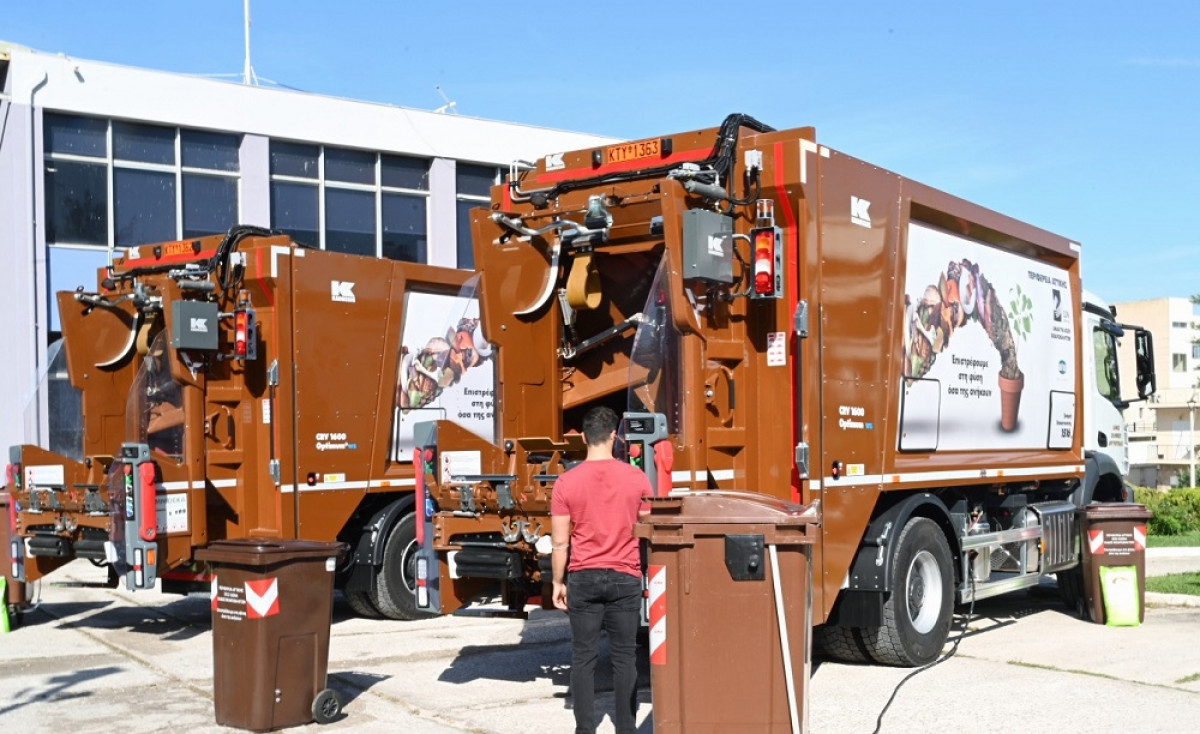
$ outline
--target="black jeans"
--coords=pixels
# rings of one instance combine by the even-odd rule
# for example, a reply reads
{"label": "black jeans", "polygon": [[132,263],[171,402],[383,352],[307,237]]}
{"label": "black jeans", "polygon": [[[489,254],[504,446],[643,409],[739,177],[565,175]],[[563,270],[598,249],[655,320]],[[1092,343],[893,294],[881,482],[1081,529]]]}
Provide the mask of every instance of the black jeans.
{"label": "black jeans", "polygon": [[602,628],[608,633],[614,681],[615,714],[614,721],[617,734],[634,734],[636,727],[637,690],[636,643],[643,589],[641,579],[614,569],[579,570],[568,575],[567,596],[573,643],[571,686],[577,734],[593,734],[596,728],[594,674]]}

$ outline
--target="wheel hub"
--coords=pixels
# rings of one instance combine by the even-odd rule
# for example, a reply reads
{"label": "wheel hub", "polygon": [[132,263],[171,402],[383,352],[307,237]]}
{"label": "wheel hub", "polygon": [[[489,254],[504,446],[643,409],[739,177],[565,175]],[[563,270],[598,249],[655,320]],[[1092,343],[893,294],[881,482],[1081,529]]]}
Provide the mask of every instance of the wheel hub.
{"label": "wheel hub", "polygon": [[943,582],[941,572],[933,555],[928,550],[922,550],[913,557],[907,573],[907,591],[906,596],[908,617],[914,630],[921,634],[926,634],[933,630],[939,615]]}

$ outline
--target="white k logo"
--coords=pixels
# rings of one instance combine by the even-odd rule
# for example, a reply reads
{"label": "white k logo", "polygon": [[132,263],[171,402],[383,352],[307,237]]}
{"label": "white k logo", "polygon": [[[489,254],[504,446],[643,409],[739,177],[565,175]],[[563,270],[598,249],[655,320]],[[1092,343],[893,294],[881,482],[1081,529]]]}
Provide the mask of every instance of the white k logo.
{"label": "white k logo", "polygon": [[342,302],[356,302],[356,298],[353,289],[356,283],[347,281],[337,281],[331,281],[331,297],[333,301]]}
{"label": "white k logo", "polygon": [[545,158],[545,171],[559,170],[565,168],[565,164],[563,160],[563,153],[549,154]]}
{"label": "white k logo", "polygon": [[190,330],[193,332],[201,332],[206,333],[208,332],[207,319],[201,318],[190,318]]}
{"label": "white k logo", "polygon": [[851,219],[852,223],[869,228],[871,227],[871,222],[869,210],[870,201],[855,196],[851,196]]}

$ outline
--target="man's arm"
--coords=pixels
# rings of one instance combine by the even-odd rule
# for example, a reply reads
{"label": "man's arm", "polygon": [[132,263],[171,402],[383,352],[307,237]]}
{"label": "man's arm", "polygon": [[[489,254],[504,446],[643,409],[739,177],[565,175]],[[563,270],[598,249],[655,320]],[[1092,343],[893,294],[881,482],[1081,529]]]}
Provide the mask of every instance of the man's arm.
{"label": "man's arm", "polygon": [[642,500],[639,506],[638,515],[639,520],[648,517],[651,513],[651,508],[650,504],[647,500],[653,496],[653,489],[648,479],[642,474]]}
{"label": "man's arm", "polygon": [[569,515],[554,515],[551,517],[552,529],[551,537],[552,543],[552,564],[553,602],[556,607],[565,611],[568,607],[566,593],[567,552],[570,539],[570,525],[571,521]]}

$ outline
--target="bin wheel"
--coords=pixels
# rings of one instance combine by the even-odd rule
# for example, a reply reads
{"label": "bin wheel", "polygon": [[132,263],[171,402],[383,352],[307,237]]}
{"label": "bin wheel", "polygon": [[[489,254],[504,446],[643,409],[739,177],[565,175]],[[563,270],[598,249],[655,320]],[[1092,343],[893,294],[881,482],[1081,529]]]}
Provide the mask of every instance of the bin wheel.
{"label": "bin wheel", "polygon": [[331,689],[324,689],[318,693],[312,704],[312,713],[315,721],[320,724],[327,724],[333,722],[341,712],[342,703],[337,693]]}
{"label": "bin wheel", "polygon": [[417,560],[419,547],[416,538],[416,515],[409,513],[401,518],[392,529],[384,547],[383,560],[371,592],[371,602],[386,617],[399,620],[410,620],[428,617],[428,613],[417,608],[416,595]]}
{"label": "bin wheel", "polygon": [[24,609],[18,604],[7,604],[7,614],[11,629],[16,629],[23,623]]}
{"label": "bin wheel", "polygon": [[861,630],[862,639],[868,655],[878,663],[901,666],[920,666],[935,661],[947,641],[952,620],[954,593],[953,561],[946,538],[939,526],[930,519],[918,517],[908,521],[898,539],[891,574],[891,592],[884,602],[884,625]]}

